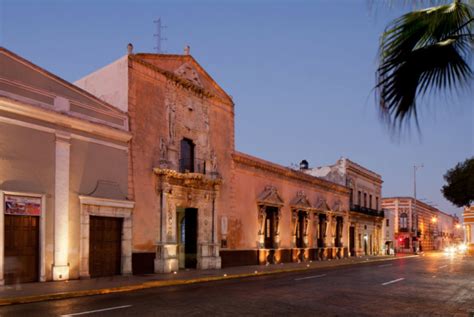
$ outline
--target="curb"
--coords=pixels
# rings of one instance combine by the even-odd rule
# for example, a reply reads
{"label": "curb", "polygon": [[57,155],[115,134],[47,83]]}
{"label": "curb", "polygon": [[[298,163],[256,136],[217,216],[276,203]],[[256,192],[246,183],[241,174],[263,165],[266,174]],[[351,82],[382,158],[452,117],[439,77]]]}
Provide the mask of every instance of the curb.
{"label": "curb", "polygon": [[419,255],[408,255],[410,256],[397,257],[371,260],[362,262],[352,263],[343,263],[332,266],[324,267],[306,267],[287,269],[280,269],[255,273],[245,273],[228,275],[223,272],[223,275],[219,276],[196,278],[181,280],[165,280],[144,282],[139,284],[107,288],[75,291],[55,293],[40,295],[13,297],[4,299],[0,299],[0,306],[6,306],[10,305],[31,303],[47,301],[73,298],[126,292],[154,288],[202,283],[225,280],[245,278],[278,274],[299,272],[329,268],[353,266],[354,265],[397,260],[400,259],[419,257]]}

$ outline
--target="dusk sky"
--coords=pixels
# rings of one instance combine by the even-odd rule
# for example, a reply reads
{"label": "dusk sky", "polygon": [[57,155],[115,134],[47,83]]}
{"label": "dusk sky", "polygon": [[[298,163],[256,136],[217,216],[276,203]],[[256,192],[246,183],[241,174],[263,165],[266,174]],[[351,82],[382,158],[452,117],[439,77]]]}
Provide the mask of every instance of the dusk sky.
{"label": "dusk sky", "polygon": [[369,1],[169,1],[42,1],[0,0],[0,41],[2,46],[69,81],[74,81],[124,55],[127,43],[132,42],[136,52],[153,52],[155,44],[153,20],[161,17],[165,25],[163,49],[168,53],[182,53],[186,44],[191,45],[191,53],[226,92],[232,96],[235,103],[236,149],[287,166],[307,158],[311,167],[332,164],[343,155],[383,176],[383,196],[413,196],[413,165],[423,163],[425,167],[417,172],[418,197],[434,203],[442,210],[450,213],[462,211],[443,198],[440,189],[444,183],[443,174],[457,163],[474,155],[474,117],[473,90],[466,92],[459,98],[436,96],[426,99],[420,108],[421,137],[415,130],[394,140],[379,120],[372,89],[375,82],[376,57],[379,37],[387,23],[408,8],[381,6],[370,8]]}

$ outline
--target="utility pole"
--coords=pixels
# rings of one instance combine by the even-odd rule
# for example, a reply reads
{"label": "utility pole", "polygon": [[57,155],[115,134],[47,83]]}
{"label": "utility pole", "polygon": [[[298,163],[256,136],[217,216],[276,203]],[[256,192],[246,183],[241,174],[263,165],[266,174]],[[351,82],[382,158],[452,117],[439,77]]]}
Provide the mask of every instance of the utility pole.
{"label": "utility pole", "polygon": [[417,212],[416,208],[417,204],[416,187],[416,173],[417,169],[422,168],[423,168],[423,164],[417,165],[416,164],[413,166],[414,170],[414,197],[413,213],[412,218],[412,226],[414,222],[414,231],[416,239],[417,244],[413,244],[413,238],[412,241],[412,245],[414,248],[415,254],[418,250],[418,242],[419,244],[418,237],[418,229]]}

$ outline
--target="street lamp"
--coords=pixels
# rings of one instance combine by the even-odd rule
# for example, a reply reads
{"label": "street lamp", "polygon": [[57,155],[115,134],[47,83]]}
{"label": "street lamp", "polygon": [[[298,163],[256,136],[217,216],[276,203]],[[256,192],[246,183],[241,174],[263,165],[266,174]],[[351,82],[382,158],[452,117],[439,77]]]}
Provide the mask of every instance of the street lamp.
{"label": "street lamp", "polygon": [[[411,221],[415,222],[415,229],[414,231],[417,243],[414,246],[414,250],[416,254],[418,247],[418,232],[417,213],[416,206],[417,202],[416,191],[416,173],[417,169],[422,168],[423,168],[423,164],[417,165],[416,164],[413,166],[414,174],[414,198],[413,217],[414,219]],[[412,243],[413,245],[413,240]]]}

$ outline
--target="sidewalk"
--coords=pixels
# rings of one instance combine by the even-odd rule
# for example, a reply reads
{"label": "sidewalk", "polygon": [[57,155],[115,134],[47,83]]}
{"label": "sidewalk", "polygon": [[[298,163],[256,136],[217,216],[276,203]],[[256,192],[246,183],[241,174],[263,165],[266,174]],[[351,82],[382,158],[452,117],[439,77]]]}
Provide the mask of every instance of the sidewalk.
{"label": "sidewalk", "polygon": [[155,287],[159,287],[197,283],[264,275],[288,272],[293,272],[351,265],[394,260],[401,258],[417,257],[417,255],[400,254],[396,256],[377,256],[354,258],[348,258],[337,260],[319,261],[303,263],[291,263],[268,265],[244,266],[210,270],[184,270],[176,273],[122,276],[105,277],[86,280],[76,280],[56,282],[30,283],[0,286],[0,306],[24,303],[29,303],[50,300],[70,298],[137,290]]}

